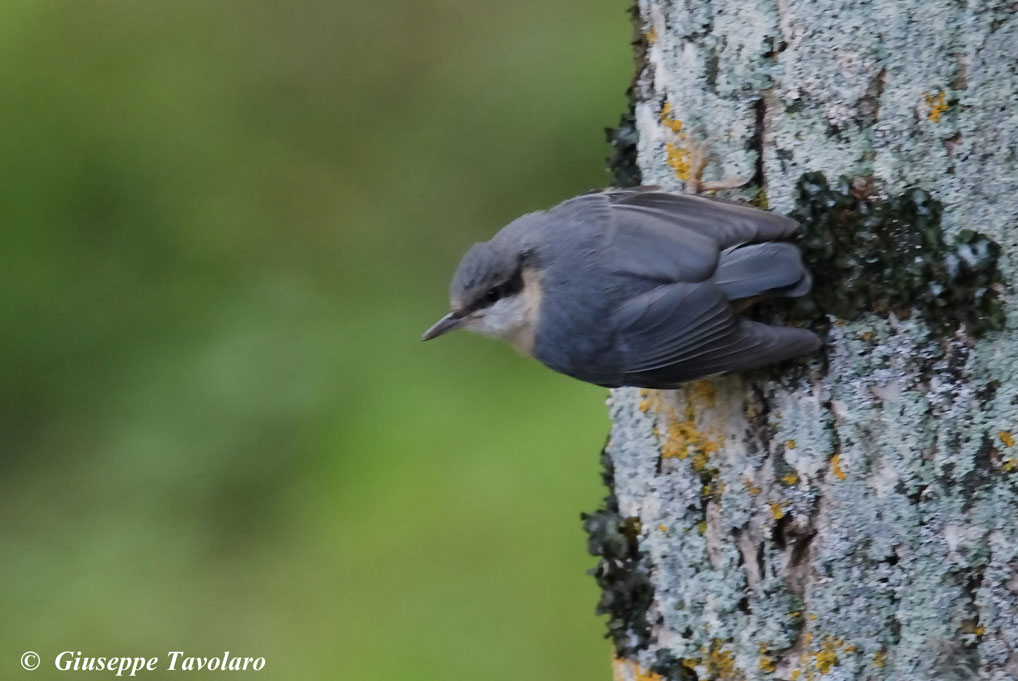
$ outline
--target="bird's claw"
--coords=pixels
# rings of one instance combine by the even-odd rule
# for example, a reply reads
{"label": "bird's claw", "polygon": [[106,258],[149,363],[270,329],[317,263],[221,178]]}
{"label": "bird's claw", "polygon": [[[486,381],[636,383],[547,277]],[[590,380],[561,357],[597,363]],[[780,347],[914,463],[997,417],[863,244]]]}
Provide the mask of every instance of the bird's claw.
{"label": "bird's claw", "polygon": [[702,181],[702,175],[708,160],[707,148],[705,143],[699,143],[690,149],[688,178],[685,183],[684,189],[685,193],[694,195],[706,192],[737,188],[747,185],[753,178],[735,178],[713,181]]}

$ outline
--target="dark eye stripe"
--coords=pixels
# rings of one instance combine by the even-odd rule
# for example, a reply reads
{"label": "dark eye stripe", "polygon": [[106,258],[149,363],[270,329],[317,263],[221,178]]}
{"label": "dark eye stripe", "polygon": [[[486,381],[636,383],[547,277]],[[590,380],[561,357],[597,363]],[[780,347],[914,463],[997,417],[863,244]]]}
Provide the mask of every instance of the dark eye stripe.
{"label": "dark eye stripe", "polygon": [[498,285],[485,290],[485,292],[470,306],[470,310],[476,310],[491,306],[500,299],[519,293],[523,288],[522,267],[519,267],[509,279]]}
{"label": "dark eye stripe", "polygon": [[519,267],[508,280],[501,285],[501,292],[503,297],[510,296],[520,292],[523,288],[524,285],[522,273],[522,267]]}

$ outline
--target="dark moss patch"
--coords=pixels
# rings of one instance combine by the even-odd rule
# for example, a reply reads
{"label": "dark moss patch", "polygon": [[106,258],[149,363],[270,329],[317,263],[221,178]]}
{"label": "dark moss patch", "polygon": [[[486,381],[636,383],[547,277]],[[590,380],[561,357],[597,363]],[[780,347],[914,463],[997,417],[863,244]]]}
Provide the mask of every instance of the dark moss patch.
{"label": "dark moss patch", "polygon": [[612,176],[612,184],[616,187],[631,187],[640,185],[642,181],[642,175],[637,163],[637,149],[638,133],[635,122],[635,106],[632,100],[630,88],[630,105],[628,111],[621,116],[618,127],[605,129],[607,141],[611,144],[613,151],[612,155],[607,159],[608,169]]}
{"label": "dark moss patch", "polygon": [[643,32],[643,25],[638,5],[634,2],[628,10],[633,28],[633,38],[631,42],[634,53],[635,73],[626,93],[629,104],[627,110],[621,117],[617,127],[605,129],[606,141],[611,145],[613,152],[607,160],[607,167],[612,177],[613,186],[622,188],[637,186],[642,183],[642,174],[637,163],[637,150],[638,132],[635,120],[635,109],[637,82],[647,66],[646,54],[648,47],[647,39]]}
{"label": "dark moss patch", "polygon": [[651,668],[651,671],[670,681],[698,681],[698,677],[696,673],[668,651],[663,649],[657,651],[655,663]]}
{"label": "dark moss patch", "polygon": [[823,324],[828,314],[843,319],[855,319],[868,312],[893,313],[903,318],[918,312],[936,334],[949,335],[962,326],[970,336],[1003,328],[1005,316],[998,294],[1004,280],[997,264],[1001,248],[992,240],[971,230],[964,230],[948,244],[941,229],[942,205],[921,188],[910,189],[897,196],[871,197],[869,191],[841,176],[832,186],[821,173],[804,174],[796,186],[796,207],[791,216],[804,223],[804,234],[800,242],[814,277],[814,292],[800,309],[800,314],[807,314]]}
{"label": "dark moss patch", "polygon": [[650,638],[650,624],[647,619],[647,611],[653,599],[653,588],[650,582],[646,562],[639,550],[638,541],[641,526],[637,517],[621,517],[614,491],[614,470],[609,454],[602,450],[602,478],[609,490],[601,509],[589,514],[581,514],[584,528],[588,535],[587,545],[589,554],[601,558],[596,566],[589,571],[603,591],[596,609],[597,614],[608,615],[607,636],[613,639],[618,656],[631,657],[648,646]]}

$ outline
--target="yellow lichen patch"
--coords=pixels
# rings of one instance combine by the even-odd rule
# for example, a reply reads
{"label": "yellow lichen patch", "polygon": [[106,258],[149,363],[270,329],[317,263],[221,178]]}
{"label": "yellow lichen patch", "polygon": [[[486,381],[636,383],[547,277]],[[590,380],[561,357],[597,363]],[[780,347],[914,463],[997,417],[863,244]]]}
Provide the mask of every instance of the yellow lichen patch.
{"label": "yellow lichen patch", "polygon": [[692,422],[684,421],[673,421],[668,425],[667,434],[661,448],[661,457],[666,458],[675,458],[684,459],[688,457],[691,444],[699,439],[699,433]]}
{"label": "yellow lichen patch", "polygon": [[614,681],[665,681],[664,677],[651,671],[644,669],[635,662],[622,658],[615,658],[612,665]]}
{"label": "yellow lichen patch", "polygon": [[1003,466],[1004,471],[1011,472],[1018,469],[1018,458],[1010,457],[1004,461]]}
{"label": "yellow lichen patch", "polygon": [[[698,424],[700,420],[697,407],[710,408],[714,402],[714,387],[706,382],[686,388],[681,395],[668,391],[653,391],[646,399],[650,401],[646,408],[657,416],[656,426],[652,431],[658,440],[661,459],[689,459],[693,470],[700,474],[704,497],[724,494],[725,484],[718,480],[718,471],[710,465],[711,457],[719,451],[724,442],[724,433],[715,431],[714,427],[701,430]],[[704,413],[705,420],[709,419],[709,415]]]}
{"label": "yellow lichen patch", "polygon": [[767,196],[765,187],[761,187],[750,201],[750,204],[762,209],[766,210],[770,208],[769,204],[769,200]]}
{"label": "yellow lichen patch", "polygon": [[844,471],[841,466],[840,459],[840,454],[836,454],[831,457],[831,469],[834,475],[840,480],[845,480],[847,477]]}
{"label": "yellow lichen patch", "polygon": [[673,170],[677,178],[684,181],[689,179],[690,166],[689,162],[687,149],[677,146],[671,142],[666,143],[666,160],[668,164]]}
{"label": "yellow lichen patch", "polygon": [[681,137],[685,136],[680,134],[684,123],[680,120],[675,119],[671,117],[672,108],[670,102],[665,102],[661,109],[660,120],[662,125]]}
{"label": "yellow lichen patch", "polygon": [[882,650],[878,650],[874,655],[873,662],[874,666],[883,668],[885,665],[885,652]]}
{"label": "yellow lichen patch", "polygon": [[716,405],[716,386],[712,381],[704,380],[700,380],[689,383],[687,387],[687,393],[690,399],[698,402],[703,406],[707,408],[714,408]]}
{"label": "yellow lichen patch", "polygon": [[807,618],[811,621],[816,621],[819,617],[815,614],[817,613],[809,612],[811,613],[807,613]]}
{"label": "yellow lichen patch", "polygon": [[[818,673],[822,676],[830,672],[832,667],[839,665],[839,653],[854,653],[856,649],[855,645],[847,644],[844,639],[829,637],[824,638],[818,650],[808,650],[799,656],[799,669],[792,672],[790,678],[797,679],[802,673],[802,669],[806,672],[805,677],[811,681],[818,678]],[[807,648],[811,645],[813,638],[812,634],[807,632],[804,637]]]}
{"label": "yellow lichen patch", "polygon": [[658,35],[656,29],[652,28],[645,34],[645,38],[648,44],[653,44],[657,41]]}
{"label": "yellow lichen patch", "polygon": [[709,649],[707,647],[701,648],[705,658],[704,662],[706,667],[708,677],[714,679],[728,679],[733,678],[734,666],[734,657],[731,651],[725,650],[723,641],[719,639],[714,639]]}
{"label": "yellow lichen patch", "polygon": [[938,123],[941,116],[950,106],[946,103],[946,97],[944,92],[939,92],[935,94],[925,93],[925,100],[926,104],[929,108],[928,117],[933,123]]}
{"label": "yellow lichen patch", "polygon": [[1012,448],[1015,446],[1015,439],[1011,432],[1006,430],[1002,430],[997,433],[998,437],[1005,447]]}
{"label": "yellow lichen patch", "polygon": [[[689,179],[690,169],[689,152],[687,148],[669,140],[666,144],[666,161],[673,170],[678,179],[685,181]],[[686,134],[682,132],[683,122],[671,116],[672,108],[670,102],[665,102],[661,110],[660,119],[662,126],[669,130],[681,140],[685,140]]]}
{"label": "yellow lichen patch", "polygon": [[696,427],[695,420],[695,411],[692,400],[688,400],[686,407],[685,418],[679,418],[674,409],[669,410],[669,421],[666,438],[662,444],[661,453],[663,458],[673,458],[685,459],[692,453],[694,457],[694,468],[699,471],[705,467],[710,455],[718,451],[720,443],[710,438]]}
{"label": "yellow lichen patch", "polygon": [[707,523],[705,519],[704,521],[702,521],[697,524],[697,528],[698,532],[702,535],[705,534],[707,527]]}
{"label": "yellow lichen patch", "polygon": [[779,520],[784,516],[784,510],[782,502],[769,502],[769,506],[774,519]]}
{"label": "yellow lichen patch", "polygon": [[644,413],[660,411],[661,401],[660,391],[645,389],[641,389],[639,392],[641,399],[639,406],[640,410]]}
{"label": "yellow lichen patch", "polygon": [[681,662],[683,666],[691,670],[695,670],[695,669],[701,662],[699,658],[682,658]]}
{"label": "yellow lichen patch", "polygon": [[822,674],[825,674],[829,672],[831,667],[837,665],[838,661],[837,656],[832,647],[831,649],[825,649],[815,654],[815,658],[817,670]]}
{"label": "yellow lichen patch", "polygon": [[794,450],[796,447],[796,441],[793,439],[788,439],[785,444],[785,448],[788,450]]}
{"label": "yellow lichen patch", "polygon": [[977,625],[973,620],[963,620],[959,629],[964,633],[973,634],[977,636],[981,636],[985,634],[985,626],[981,625]]}
{"label": "yellow lichen patch", "polygon": [[774,673],[776,669],[774,662],[771,658],[766,656],[762,656],[759,661],[759,666],[761,670],[766,673]]}
{"label": "yellow lichen patch", "polygon": [[705,469],[709,460],[709,453],[705,451],[700,451],[693,455],[692,463],[694,470],[701,471]]}
{"label": "yellow lichen patch", "polygon": [[874,332],[870,331],[867,331],[860,334],[860,339],[867,341],[872,341],[875,336]]}
{"label": "yellow lichen patch", "polygon": [[799,479],[798,475],[794,473],[787,473],[786,475],[782,476],[781,481],[785,484],[790,486],[798,483]]}
{"label": "yellow lichen patch", "polygon": [[659,531],[663,532],[667,532],[668,531],[668,527],[664,524],[660,524],[657,526]]}
{"label": "yellow lichen patch", "polygon": [[753,495],[759,495],[762,491],[760,487],[755,485],[754,482],[747,478],[743,478],[743,484],[746,489],[749,493]]}
{"label": "yellow lichen patch", "polygon": [[662,676],[651,671],[638,668],[632,681],[666,681]]}

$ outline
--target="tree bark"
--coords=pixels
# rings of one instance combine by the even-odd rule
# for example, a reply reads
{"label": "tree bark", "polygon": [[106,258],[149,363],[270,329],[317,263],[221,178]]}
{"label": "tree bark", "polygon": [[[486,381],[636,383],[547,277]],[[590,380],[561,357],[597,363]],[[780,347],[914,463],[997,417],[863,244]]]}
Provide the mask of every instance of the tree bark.
{"label": "tree bark", "polygon": [[969,0],[639,0],[642,60],[633,91],[637,162],[644,183],[676,187],[685,179],[691,146],[706,142],[711,156],[706,179],[753,177],[751,187],[726,195],[800,217],[817,286],[812,306],[771,311],[814,326],[827,340],[819,356],[750,374],[697,382],[676,391],[614,390],[609,401],[614,426],[605,450],[606,480],[612,490],[604,509],[585,518],[592,551],[603,557],[596,571],[618,656],[614,671],[618,679],[1018,680],[1018,328],[1012,280],[1018,237],[1018,4]]}

